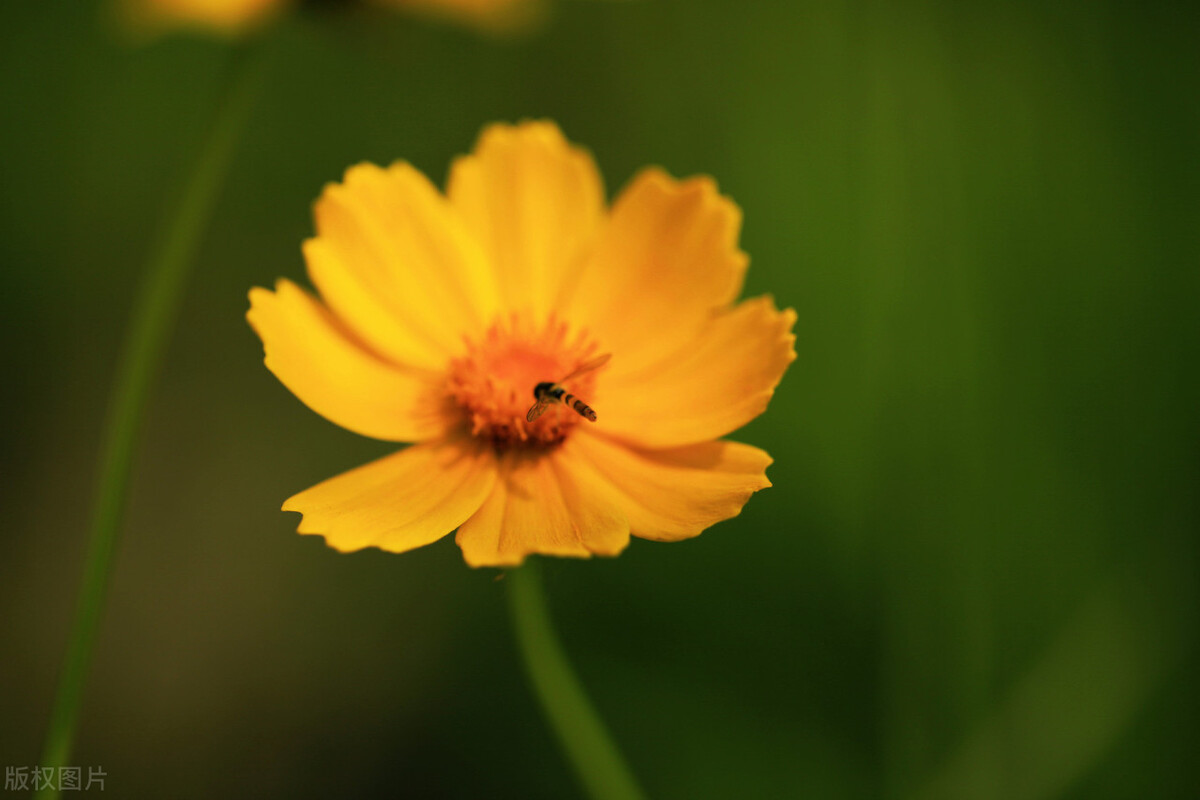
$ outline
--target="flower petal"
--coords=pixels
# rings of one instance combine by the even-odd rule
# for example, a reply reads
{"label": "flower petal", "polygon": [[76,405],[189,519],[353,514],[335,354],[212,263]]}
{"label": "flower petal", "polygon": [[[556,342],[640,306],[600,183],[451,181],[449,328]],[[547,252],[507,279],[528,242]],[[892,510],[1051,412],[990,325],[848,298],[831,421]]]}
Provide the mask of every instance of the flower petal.
{"label": "flower petal", "polygon": [[592,555],[616,556],[629,544],[629,524],[614,502],[612,493],[592,491],[592,479],[585,465],[574,463],[559,449],[542,454],[511,452],[501,458],[499,479],[492,494],[475,515],[460,527],[456,539],[468,564],[472,566],[516,566],[532,553],[561,556],[588,557]]}
{"label": "flower petal", "polygon": [[420,441],[441,435],[447,426],[442,384],[438,374],[403,368],[380,359],[350,335],[324,306],[302,289],[287,280],[279,280],[275,292],[260,288],[251,289],[248,320],[264,343],[266,366],[303,402],[319,414],[341,426],[366,436],[391,441]]}
{"label": "flower petal", "polygon": [[742,213],[732,201],[720,195],[714,182],[705,176],[679,182],[657,168],[642,171],[619,196],[593,254],[579,274],[577,287],[561,301],[565,317],[588,329],[599,338],[604,349],[614,353],[613,371],[635,370],[669,356],[694,339],[716,311],[723,309],[739,295],[748,259],[737,245]]}
{"label": "flower petal", "polygon": [[496,272],[507,311],[531,311],[539,319],[552,311],[563,283],[574,274],[591,245],[603,219],[604,201],[602,181],[589,154],[569,144],[553,122],[526,122],[516,126],[493,125],[483,131],[473,154],[459,158],[452,167],[447,190],[448,196],[486,250]]}
{"label": "flower petal", "polygon": [[344,552],[374,546],[390,552],[401,552],[432,543],[457,527],[478,510],[492,490],[496,477],[495,459],[490,449],[470,440],[450,439],[416,445],[329,479],[285,501],[283,511],[298,511],[304,515],[297,531],[302,534],[322,534],[329,545]]}
{"label": "flower petal", "polygon": [[717,522],[736,516],[754,492],[771,485],[765,474],[766,467],[772,463],[771,457],[760,449],[736,442],[716,441],[663,450],[637,449],[589,432],[578,432],[563,446],[564,456],[586,464],[601,476],[601,482],[617,493],[619,506],[628,520],[633,535],[659,541],[674,541],[695,536]]}
{"label": "flower petal", "polygon": [[547,12],[545,0],[374,0],[376,2],[423,14],[432,18],[474,26],[487,33],[500,34],[509,34],[527,31],[543,20]]}
{"label": "flower petal", "polygon": [[147,33],[161,32],[175,26],[204,29],[226,35],[234,35],[244,33],[266,22],[280,12],[284,4],[281,0],[173,0],[118,0],[118,7],[134,32]]}
{"label": "flower petal", "polygon": [[671,447],[710,440],[730,433],[762,413],[788,365],[795,357],[792,329],[796,316],[793,310],[778,311],[769,296],[745,301],[712,320],[707,327],[675,357],[635,372],[616,369],[618,353],[613,358],[614,371],[598,382],[593,404],[603,432],[648,447]]}
{"label": "flower petal", "polygon": [[364,163],[348,169],[343,184],[329,184],[314,207],[318,236],[304,244],[310,277],[329,306],[352,330],[381,354],[402,364],[438,368],[463,349],[463,336],[479,332],[494,315],[500,301],[494,278],[481,248],[437,189],[413,166],[400,162],[387,169]]}

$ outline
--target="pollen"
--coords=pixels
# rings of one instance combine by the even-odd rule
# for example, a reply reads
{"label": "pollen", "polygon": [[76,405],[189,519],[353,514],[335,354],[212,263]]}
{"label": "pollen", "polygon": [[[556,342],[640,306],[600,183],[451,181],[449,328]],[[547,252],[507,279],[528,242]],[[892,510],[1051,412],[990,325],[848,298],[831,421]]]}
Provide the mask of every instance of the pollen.
{"label": "pollen", "polygon": [[[514,448],[543,448],[561,443],[583,418],[561,405],[554,406],[532,423],[525,420],[529,409],[535,403],[534,388],[538,383],[559,381],[598,353],[598,345],[586,331],[575,330],[553,315],[540,325],[524,315],[515,314],[492,324],[481,338],[467,341],[467,354],[450,363],[448,387],[451,396],[464,415],[472,435],[489,441],[499,450]],[[569,383],[567,390],[589,400],[594,396],[596,373],[588,373]]]}

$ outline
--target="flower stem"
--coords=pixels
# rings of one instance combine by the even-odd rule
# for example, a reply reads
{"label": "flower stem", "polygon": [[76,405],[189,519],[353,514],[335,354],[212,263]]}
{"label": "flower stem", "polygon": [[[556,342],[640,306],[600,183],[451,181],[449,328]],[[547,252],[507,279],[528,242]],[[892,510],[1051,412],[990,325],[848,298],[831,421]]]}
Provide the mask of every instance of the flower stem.
{"label": "flower stem", "polygon": [[638,800],[644,796],[570,666],[552,628],[546,606],[539,563],[531,557],[525,565],[509,574],[509,603],[516,637],[530,681],[549,723],[588,794],[595,800]]}
{"label": "flower stem", "polygon": [[[71,756],[84,684],[104,603],[112,559],[126,503],[127,490],[140,423],[152,384],[163,356],[198,243],[212,213],[241,132],[265,80],[266,65],[265,53],[235,50],[224,90],[210,131],[159,242],[150,255],[133,307],[106,412],[81,590],[39,766],[55,768],[66,765]],[[36,794],[37,798],[57,798],[58,790],[47,787]]]}

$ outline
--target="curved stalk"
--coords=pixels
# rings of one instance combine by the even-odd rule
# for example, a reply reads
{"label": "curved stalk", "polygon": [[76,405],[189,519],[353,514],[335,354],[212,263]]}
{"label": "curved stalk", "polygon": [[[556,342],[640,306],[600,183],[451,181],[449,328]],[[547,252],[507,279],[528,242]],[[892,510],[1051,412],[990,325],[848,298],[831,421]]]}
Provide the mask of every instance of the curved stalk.
{"label": "curved stalk", "polygon": [[[234,56],[226,86],[211,130],[183,189],[176,211],[168,218],[160,242],[150,255],[132,311],[106,413],[81,590],[39,766],[55,769],[67,765],[71,757],[83,690],[106,594],[111,564],[125,509],[129,479],[142,416],[175,320],[195,252],[210,218],[244,126],[266,77],[266,53],[237,51]],[[59,794],[57,785],[39,790],[37,798],[56,798]]]}
{"label": "curved stalk", "polygon": [[531,558],[525,565],[509,574],[509,603],[516,637],[531,684],[547,719],[584,788],[593,800],[641,800],[644,796],[573,671],[554,632],[548,615],[538,562]]}

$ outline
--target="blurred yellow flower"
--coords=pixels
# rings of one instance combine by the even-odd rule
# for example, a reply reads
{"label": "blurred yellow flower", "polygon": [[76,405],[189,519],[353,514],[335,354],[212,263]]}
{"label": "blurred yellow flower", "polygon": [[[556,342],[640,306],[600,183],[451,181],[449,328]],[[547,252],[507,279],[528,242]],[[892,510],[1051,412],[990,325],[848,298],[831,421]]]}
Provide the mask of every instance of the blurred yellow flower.
{"label": "blurred yellow flower", "polygon": [[377,4],[410,11],[419,14],[475,27],[483,30],[499,32],[526,29],[544,16],[545,0],[372,0]]}
{"label": "blurred yellow flower", "polygon": [[[298,532],[320,535],[342,552],[373,546],[397,553],[430,543],[455,529],[466,561],[473,566],[517,565],[530,553],[583,557],[619,554],[633,535],[660,541],[680,541],[738,513],[753,492],[770,485],[764,473],[772,459],[759,448],[717,439],[760,415],[793,357],[793,310],[779,311],[768,297],[735,304],[748,261],[737,245],[741,211],[706,176],[679,181],[652,167],[641,172],[607,209],[601,178],[589,154],[567,142],[552,122],[487,127],[472,154],[454,162],[445,195],[410,164],[352,166],[341,183],[329,185],[315,205],[317,235],[302,248],[320,300],[287,280],[250,291],[249,321],[264,342],[267,367],[311,409],[349,430],[378,439],[418,444],[309,488],[286,501],[282,508],[304,514]],[[530,423],[536,385],[561,379],[604,354],[612,360],[563,385],[599,415],[595,423],[574,410],[566,396]]]}
{"label": "blurred yellow flower", "polygon": [[[298,0],[121,0],[128,18],[138,28],[151,31],[180,27],[204,29],[227,35],[241,34],[266,22],[287,6],[296,4]],[[512,30],[524,27],[541,17],[544,0],[371,0],[375,5],[402,10],[494,31]]]}
{"label": "blurred yellow flower", "polygon": [[135,27],[149,31],[155,31],[177,27],[186,27],[213,31],[226,35],[237,35],[260,25],[278,14],[292,0],[122,0],[126,16]]}

